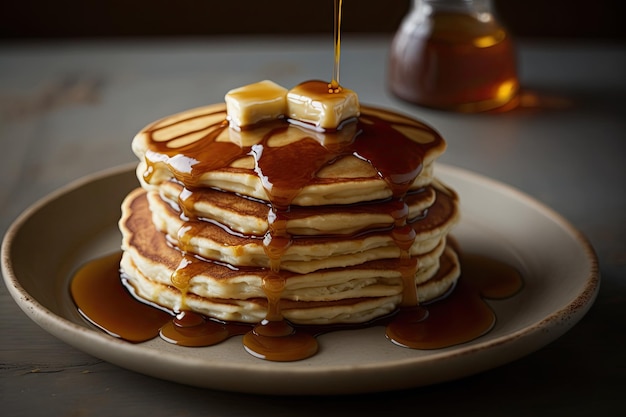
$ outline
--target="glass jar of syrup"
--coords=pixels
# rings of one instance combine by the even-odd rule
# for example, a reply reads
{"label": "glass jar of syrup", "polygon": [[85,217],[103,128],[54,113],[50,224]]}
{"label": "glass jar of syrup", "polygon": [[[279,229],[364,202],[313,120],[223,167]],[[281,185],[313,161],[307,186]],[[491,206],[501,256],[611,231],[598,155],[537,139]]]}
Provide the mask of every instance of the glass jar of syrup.
{"label": "glass jar of syrup", "polygon": [[426,107],[469,113],[514,108],[519,88],[514,47],[509,33],[493,13],[492,0],[413,0],[412,7],[400,26],[391,44],[388,72],[389,88],[394,95],[404,100]]}

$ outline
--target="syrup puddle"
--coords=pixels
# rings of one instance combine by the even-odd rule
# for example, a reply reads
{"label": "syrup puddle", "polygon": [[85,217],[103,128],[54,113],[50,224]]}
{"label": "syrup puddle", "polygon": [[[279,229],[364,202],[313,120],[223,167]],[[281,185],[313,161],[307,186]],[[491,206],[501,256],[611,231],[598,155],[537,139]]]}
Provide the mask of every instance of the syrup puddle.
{"label": "syrup puddle", "polygon": [[90,261],[78,270],[71,282],[70,293],[81,315],[91,323],[111,335],[135,343],[139,343],[158,337],[170,343],[188,347],[211,346],[234,336],[244,335],[243,342],[245,350],[259,358],[274,361],[291,361],[304,359],[317,353],[316,336],[333,331],[376,326],[386,326],[386,336],[393,343],[402,347],[427,350],[444,348],[472,341],[489,332],[497,322],[497,316],[484,300],[489,299],[506,299],[518,293],[523,285],[522,277],[517,270],[507,264],[481,255],[467,254],[460,257],[462,274],[455,288],[443,298],[425,305],[402,307],[394,314],[366,324],[317,326],[294,325],[283,320],[252,324],[217,321],[189,311],[184,311],[174,314],[159,307],[141,302],[132,294],[133,288],[125,283],[119,272],[120,252]]}

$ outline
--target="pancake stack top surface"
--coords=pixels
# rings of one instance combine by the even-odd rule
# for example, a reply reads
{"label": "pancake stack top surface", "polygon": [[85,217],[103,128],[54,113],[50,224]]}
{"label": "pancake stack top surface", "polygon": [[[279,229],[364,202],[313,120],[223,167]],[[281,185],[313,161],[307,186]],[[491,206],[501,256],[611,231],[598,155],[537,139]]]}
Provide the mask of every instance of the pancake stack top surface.
{"label": "pancake stack top surface", "polygon": [[194,109],[161,119],[143,129],[133,140],[133,150],[140,161],[137,172],[141,187],[131,192],[123,203],[120,226],[123,236],[122,272],[138,297],[176,312],[188,310],[220,320],[252,323],[283,318],[299,324],[362,323],[388,314],[403,306],[409,306],[441,297],[454,285],[460,273],[457,255],[447,243],[447,235],[458,218],[457,195],[433,176],[434,161],[445,151],[445,142],[437,132],[420,121],[390,111],[360,105],[355,93],[346,89],[329,92],[327,82],[307,81],[288,91],[268,80],[236,89],[226,94],[226,103]]}

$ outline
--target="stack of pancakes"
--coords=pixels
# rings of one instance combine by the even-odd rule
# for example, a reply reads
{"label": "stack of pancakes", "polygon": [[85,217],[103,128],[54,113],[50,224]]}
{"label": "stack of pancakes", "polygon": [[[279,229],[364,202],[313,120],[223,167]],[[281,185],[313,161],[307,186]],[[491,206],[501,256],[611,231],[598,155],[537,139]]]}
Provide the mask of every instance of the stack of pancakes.
{"label": "stack of pancakes", "polygon": [[[453,287],[460,273],[457,255],[447,242],[447,234],[458,219],[457,195],[433,177],[433,164],[445,148],[445,142],[433,129],[411,118],[377,108],[361,107],[359,116],[337,129],[317,130],[285,118],[262,122],[241,130],[229,126],[225,104],[216,104],[167,117],[146,127],[133,139],[133,150],[140,161],[136,172],[142,186],[130,193],[123,203],[120,226],[123,236],[121,269],[124,278],[138,298],[176,312],[190,310],[218,320],[257,323],[267,317],[268,306],[274,298],[284,319],[300,324],[361,323],[389,314],[406,303],[407,295],[415,290],[420,303],[439,298]],[[408,250],[399,244],[398,229],[411,239]],[[408,288],[406,277],[407,258],[415,260]],[[369,141],[380,144],[376,150],[360,146]],[[395,165],[409,167],[396,173]]]}

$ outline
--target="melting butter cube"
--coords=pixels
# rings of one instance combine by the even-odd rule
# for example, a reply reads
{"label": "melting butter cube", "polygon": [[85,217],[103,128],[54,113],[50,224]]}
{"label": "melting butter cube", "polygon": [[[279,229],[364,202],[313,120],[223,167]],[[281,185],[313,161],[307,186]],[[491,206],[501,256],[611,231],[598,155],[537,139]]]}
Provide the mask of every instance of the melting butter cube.
{"label": "melting butter cube", "polygon": [[238,128],[244,126],[251,125],[262,121],[276,119],[285,115],[287,110],[286,101],[287,89],[269,80],[266,80],[240,87],[229,91],[225,97],[228,118],[232,127]]}
{"label": "melting butter cube", "polygon": [[334,129],[338,127],[342,121],[350,118],[359,116],[360,112],[358,97],[354,91],[344,88],[330,90],[328,83],[321,81],[307,81],[291,89],[287,94],[287,117],[306,123],[311,124],[318,128],[327,129]]}

